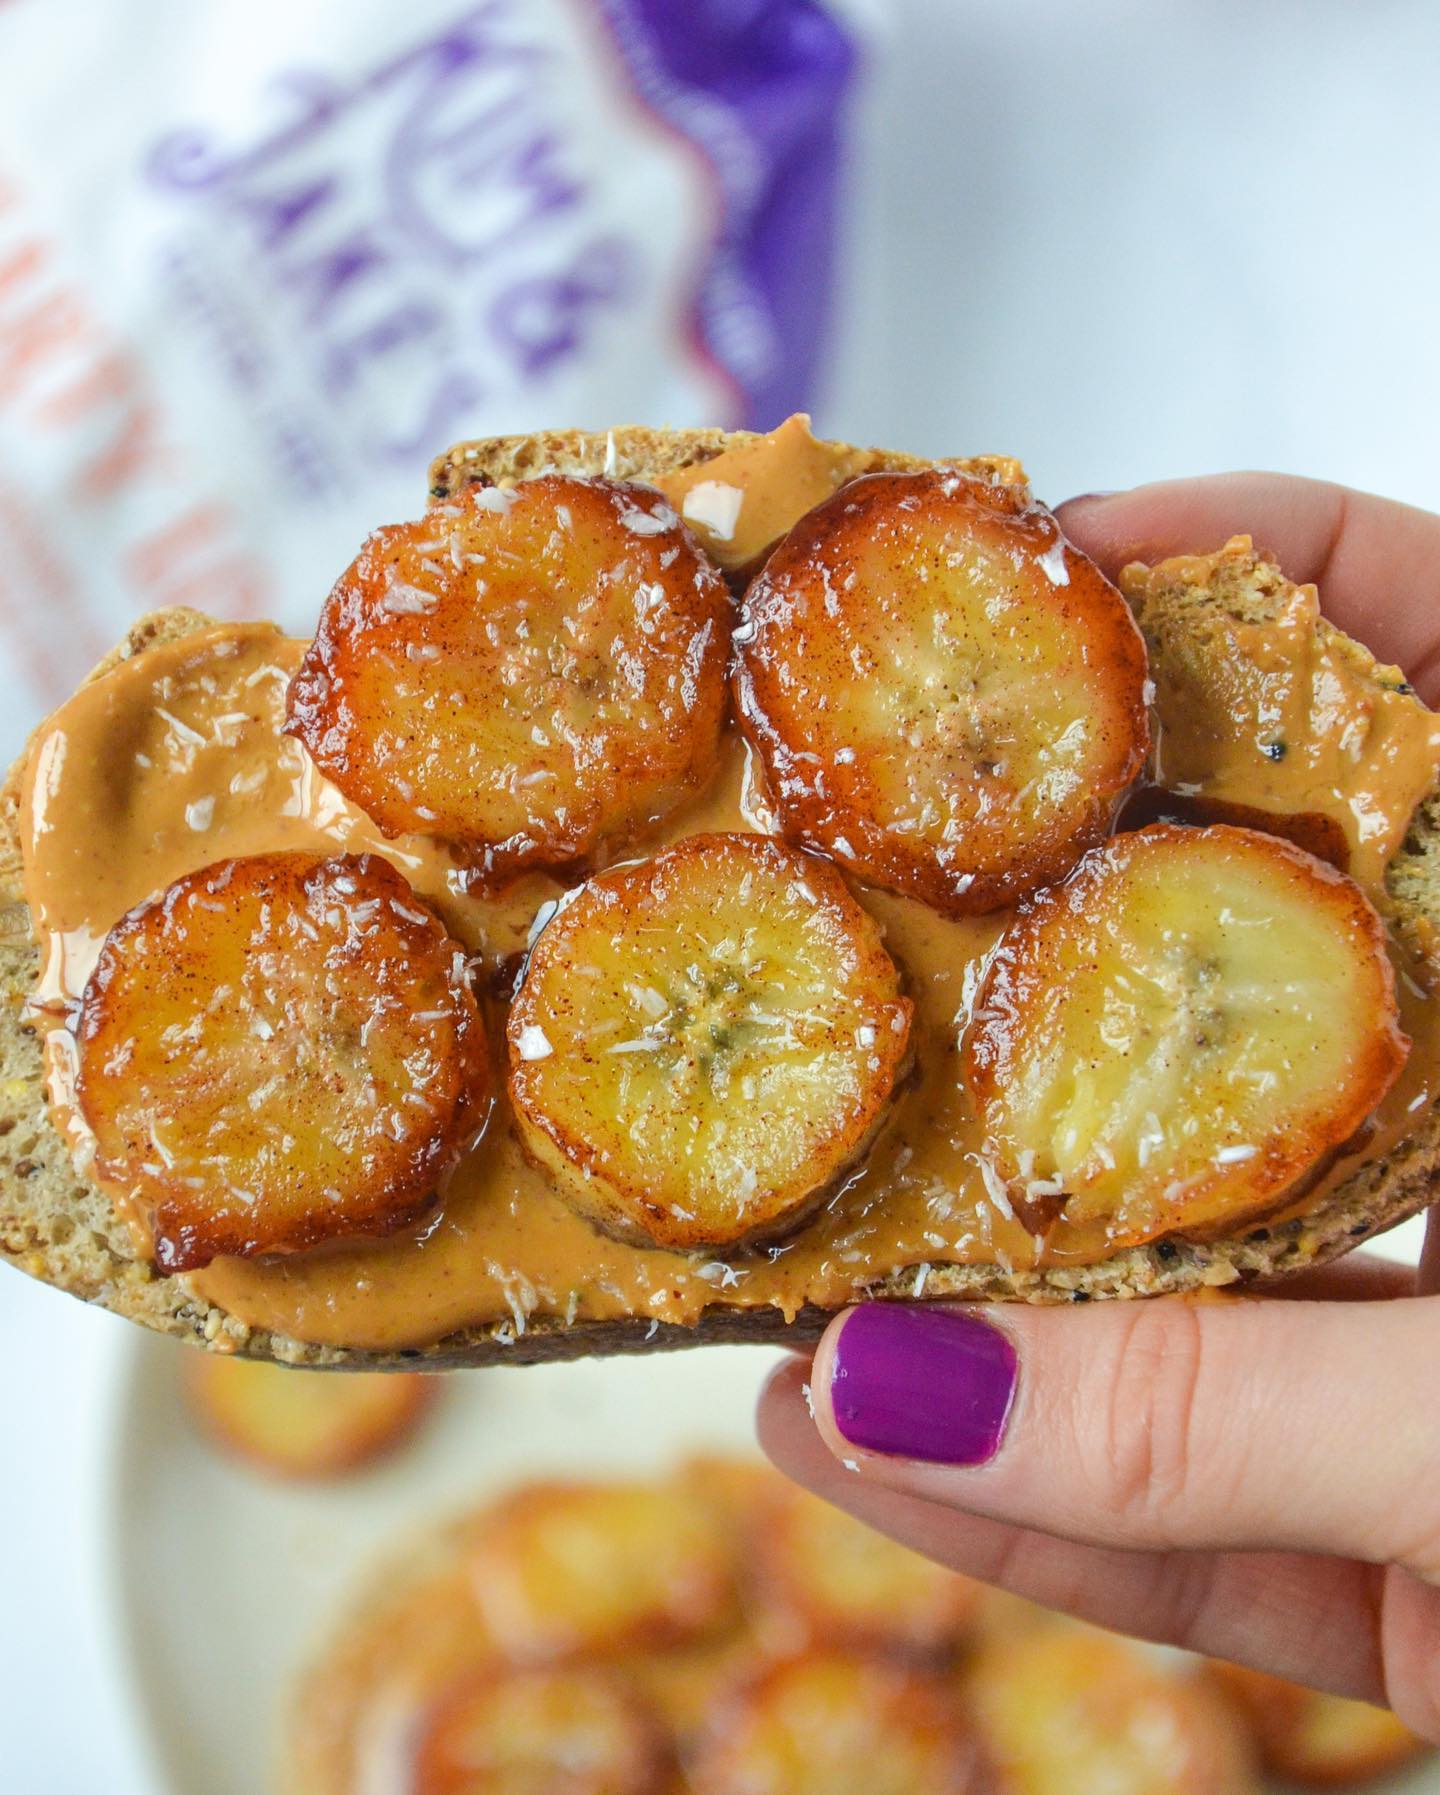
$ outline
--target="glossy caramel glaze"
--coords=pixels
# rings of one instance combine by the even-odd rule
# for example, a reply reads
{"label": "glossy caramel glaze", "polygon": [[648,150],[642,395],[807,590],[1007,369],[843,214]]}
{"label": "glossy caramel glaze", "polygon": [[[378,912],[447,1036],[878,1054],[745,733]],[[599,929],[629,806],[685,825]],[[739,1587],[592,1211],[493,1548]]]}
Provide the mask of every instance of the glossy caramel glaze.
{"label": "glossy caramel glaze", "polygon": [[1410,1044],[1397,1027],[1395,981],[1382,920],[1353,882],[1279,837],[1230,825],[1155,825],[1114,838],[1026,908],[992,958],[965,1047],[961,1074],[985,1120],[988,1149],[1020,1211],[1039,1225],[1062,1210],[1068,1223],[1102,1222],[1124,1240],[1234,1232],[1272,1212],[1365,1125],[1407,1060]]}
{"label": "glossy caramel glaze", "polygon": [[508,1090],[525,1148],[579,1211],[615,1238],[677,1250],[727,1251],[790,1237],[863,1155],[907,1062],[911,1008],[879,931],[836,869],[771,836],[696,833],[644,860],[595,875],[540,934],[510,1012]]}
{"label": "glossy caramel glaze", "polygon": [[[1073,1264],[1102,1259],[1113,1244],[1103,1226],[1059,1223],[1043,1241],[1026,1233],[980,1152],[980,1127],[956,1074],[959,1042],[986,957],[1008,915],[945,918],[916,900],[859,887],[856,895],[881,925],[915,1003],[915,1069],[860,1167],[797,1235],[771,1248],[721,1257],[648,1250],[604,1238],[570,1208],[522,1154],[503,1098],[481,1145],[462,1162],[424,1226],[379,1243],[317,1249],[283,1259],[222,1259],[188,1278],[195,1291],[244,1321],[306,1342],[378,1349],[426,1345],[461,1327],[506,1319],[519,1331],[534,1313],[584,1320],[635,1317],[691,1322],[710,1304],[838,1307],[878,1277],[913,1266],[915,1295],[924,1295],[929,1267],[956,1263]],[[105,933],[129,907],[183,874],[227,856],[290,848],[379,852],[392,861],[479,959],[498,1045],[507,994],[533,924],[561,889],[549,878],[531,875],[492,897],[474,893],[441,844],[408,836],[389,840],[320,776],[300,745],[281,734],[286,687],[306,647],[262,625],[221,626],[147,652],[79,692],[37,735],[24,782],[22,827],[31,913],[44,956],[34,1005],[44,1029],[53,1114],[84,1168],[89,1144],[73,1103],[75,1008]],[[1352,833],[1356,877],[1382,905],[1380,841],[1398,840],[1440,757],[1436,720],[1408,695],[1396,695],[1417,720],[1402,729],[1412,753],[1333,768]],[[1362,1144],[1372,1154],[1399,1139],[1425,1100],[1440,1053],[1440,1030],[1418,974],[1397,945],[1402,1025],[1416,1047]],[[650,848],[703,829],[767,829],[773,823],[742,743],[730,733],[713,784],[645,841]],[[1321,802],[1304,752],[1268,760],[1263,791],[1254,791],[1223,762],[1222,790],[1271,811],[1336,811],[1337,799]],[[1162,769],[1196,764],[1187,731],[1211,739],[1214,722],[1196,706],[1165,706],[1172,683],[1161,652]],[[1326,668],[1329,718],[1375,710],[1364,673],[1337,660]],[[1285,655],[1311,652],[1300,630],[1247,624],[1259,663],[1281,669]],[[713,480],[743,480],[722,458],[705,464]],[[144,1250],[150,1246],[145,1216],[130,1215]],[[1367,833],[1362,814],[1389,820]]]}
{"label": "glossy caramel glaze", "polygon": [[344,1235],[382,1237],[426,1214],[446,1173],[480,1134],[489,1112],[492,1080],[483,1020],[471,985],[467,954],[382,856],[274,853],[220,861],[173,882],[111,929],[85,992],[78,1021],[80,1110],[96,1139],[96,1174],[150,1218],[156,1263],[168,1272],[198,1269],[218,1256],[299,1251]]}
{"label": "glossy caramel glaze", "polygon": [[711,776],[724,714],[730,604],[725,580],[663,499],[636,484],[549,474],[508,490],[477,486],[410,523],[376,530],[331,592],[288,698],[288,726],[324,774],[387,831],[447,839],[484,884],[498,888],[524,870],[582,862],[642,834]]}
{"label": "glossy caramel glaze", "polygon": [[800,520],[746,591],[736,638],[735,705],[741,728],[756,751],[788,837],[840,863],[863,882],[916,896],[946,913],[973,914],[1003,908],[1060,878],[1109,832],[1117,802],[1139,774],[1149,746],[1147,652],[1128,606],[1095,565],[1066,542],[1053,516],[1020,490],[934,469],[862,476]]}

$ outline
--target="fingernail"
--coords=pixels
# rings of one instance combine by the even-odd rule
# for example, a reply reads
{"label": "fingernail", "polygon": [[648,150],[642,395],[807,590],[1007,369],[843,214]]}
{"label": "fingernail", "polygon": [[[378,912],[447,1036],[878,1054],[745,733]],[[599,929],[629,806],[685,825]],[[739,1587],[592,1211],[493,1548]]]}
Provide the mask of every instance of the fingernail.
{"label": "fingernail", "polygon": [[1108,499],[1119,495],[1122,489],[1102,489],[1083,492],[1072,496],[1055,507],[1057,511],[1065,506],[1069,506]]}
{"label": "fingernail", "polygon": [[984,1464],[994,1456],[1003,1438],[1017,1382],[1017,1357],[1011,1341],[997,1329],[963,1312],[875,1303],[855,1309],[842,1324],[834,1352],[829,1396],[836,1426],[845,1439],[863,1450],[938,1463],[970,1466]]}

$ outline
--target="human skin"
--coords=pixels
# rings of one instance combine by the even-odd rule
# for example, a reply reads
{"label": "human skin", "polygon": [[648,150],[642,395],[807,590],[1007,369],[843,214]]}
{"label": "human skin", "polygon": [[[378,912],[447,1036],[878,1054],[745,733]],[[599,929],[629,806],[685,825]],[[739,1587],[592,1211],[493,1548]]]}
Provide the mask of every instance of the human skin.
{"label": "human skin", "polygon": [[[965,1305],[965,1319],[931,1328],[851,1309],[831,1323],[810,1364],[797,1358],[774,1372],[759,1404],[760,1441],[782,1471],[876,1527],[956,1569],[1110,1628],[1220,1656],[1326,1689],[1391,1706],[1413,1730],[1440,1743],[1440,1219],[1435,1214],[1419,1271],[1358,1257],[1286,1284],[1283,1295],[1201,1301],[1173,1298],[1072,1308]],[[1406,673],[1428,704],[1440,704],[1440,517],[1333,485],[1266,474],[1235,474],[1075,499],[1058,512],[1068,536],[1114,576],[1127,561],[1212,550],[1234,533],[1250,533],[1294,581],[1318,583],[1326,615]]]}

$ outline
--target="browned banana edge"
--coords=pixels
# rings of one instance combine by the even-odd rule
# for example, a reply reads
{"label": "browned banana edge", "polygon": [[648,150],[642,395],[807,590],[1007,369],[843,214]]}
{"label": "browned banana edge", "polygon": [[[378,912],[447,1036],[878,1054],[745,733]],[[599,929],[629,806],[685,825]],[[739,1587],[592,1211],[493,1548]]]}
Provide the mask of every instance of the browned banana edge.
{"label": "browned banana edge", "polygon": [[[41,1280],[160,1332],[251,1357],[335,1369],[434,1369],[550,1361],[593,1355],[667,1350],[715,1342],[776,1343],[819,1336],[829,1312],[806,1307],[788,1324],[779,1310],[712,1305],[694,1327],[638,1319],[567,1324],[559,1317],[532,1316],[518,1338],[510,1321],[456,1331],[428,1348],[383,1352],[312,1345],[257,1329],[200,1300],[138,1256],[130,1234],[100,1190],[78,1177],[47,1112],[38,1040],[23,1011],[39,965],[23,894],[17,824],[22,754],[0,795],[0,1254]],[[1190,1292],[1269,1279],[1324,1263],[1425,1208],[1440,1187],[1440,1108],[1437,1102],[1390,1153],[1360,1163],[1310,1214],[1207,1244],[1168,1240],[1125,1249],[1099,1264],[1022,1272],[989,1265],[929,1267],[924,1284],[926,1298],[1060,1302]],[[559,432],[461,443],[431,468],[431,493],[442,497],[482,478],[522,477],[547,469],[642,478],[711,458],[748,437],[716,430],[678,432],[625,428],[603,433]],[[1142,624],[1161,607],[1174,623],[1216,608],[1256,621],[1276,615],[1291,587],[1276,568],[1254,557],[1231,557],[1208,589],[1173,583],[1151,591],[1141,608]],[[1440,789],[1439,785],[1419,804],[1406,841],[1386,875],[1400,924],[1440,926]],[[210,620],[177,608],[143,618],[91,677],[144,649],[202,627]],[[910,1298],[921,1268],[916,1265],[875,1281],[864,1294],[878,1298]],[[1022,477],[1017,463],[993,457],[957,463],[980,476],[1012,483]],[[1345,651],[1371,678],[1383,675],[1367,649],[1346,641]],[[904,469],[934,464],[883,451],[875,466]],[[1331,642],[1346,639],[1323,620],[1316,625]]]}

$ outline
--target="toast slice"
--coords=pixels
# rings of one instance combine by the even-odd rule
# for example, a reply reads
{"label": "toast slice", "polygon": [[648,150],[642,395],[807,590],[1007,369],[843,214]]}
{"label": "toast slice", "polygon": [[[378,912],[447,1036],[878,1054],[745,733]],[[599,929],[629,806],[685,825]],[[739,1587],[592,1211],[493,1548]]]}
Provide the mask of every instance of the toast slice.
{"label": "toast slice", "polygon": [[[78,1176],[47,1112],[38,1040],[24,1010],[39,967],[23,891],[17,826],[21,756],[0,797],[0,1254],[31,1275],[162,1333],[222,1350],[312,1367],[434,1369],[538,1362],[725,1342],[779,1343],[817,1338],[830,1314],[810,1306],[788,1323],[778,1309],[712,1305],[695,1326],[658,1324],[647,1318],[575,1323],[535,1314],[520,1338],[506,1322],[463,1329],[426,1348],[381,1352],[313,1345],[256,1329],[193,1296],[182,1281],[138,1257],[130,1234],[101,1192]],[[1422,1210],[1440,1191],[1440,1108],[1433,1103],[1417,1113],[1414,1131],[1387,1153],[1362,1160],[1309,1213],[1206,1243],[1164,1239],[1118,1251],[1100,1263],[1013,1271],[999,1265],[930,1266],[925,1286],[927,1299],[1059,1302],[1186,1292],[1271,1279],[1327,1261]],[[602,433],[554,432],[462,442],[433,463],[431,495],[443,499],[475,481],[517,479],[546,470],[644,480],[707,461],[752,439],[750,433],[631,428]],[[1170,631],[1199,640],[1218,617],[1263,622],[1278,616],[1295,590],[1274,567],[1255,556],[1219,558],[1209,582],[1151,582],[1137,605],[1148,637]],[[1439,784],[1417,806],[1407,838],[1386,872],[1387,890],[1401,930],[1424,939],[1440,926],[1440,790]],[[208,625],[197,612],[175,609],[143,618],[91,677],[146,649]],[[1320,618],[1312,626],[1365,679],[1392,686],[1395,674]],[[877,1299],[910,1296],[918,1266],[876,1280],[866,1292]],[[959,464],[980,476],[1009,482],[1021,477],[1014,461],[987,458]],[[896,470],[934,465],[914,457],[875,451],[866,468]]]}

